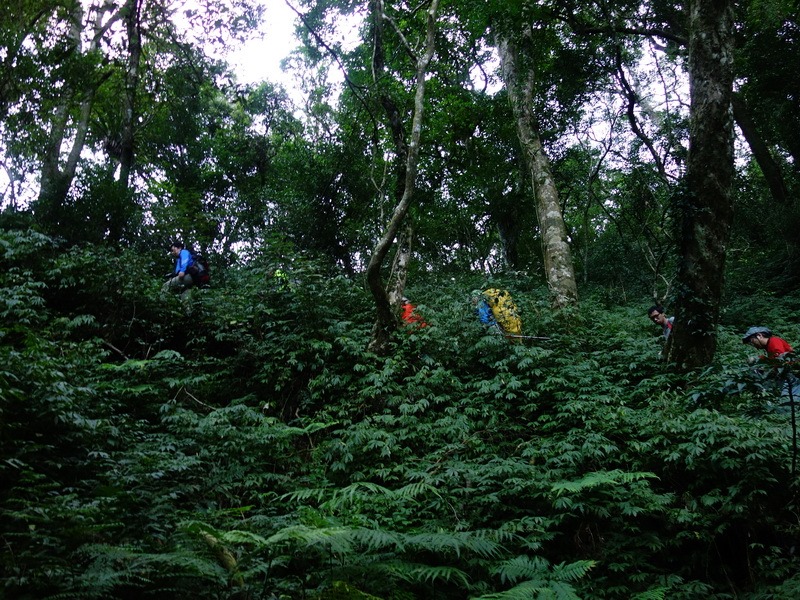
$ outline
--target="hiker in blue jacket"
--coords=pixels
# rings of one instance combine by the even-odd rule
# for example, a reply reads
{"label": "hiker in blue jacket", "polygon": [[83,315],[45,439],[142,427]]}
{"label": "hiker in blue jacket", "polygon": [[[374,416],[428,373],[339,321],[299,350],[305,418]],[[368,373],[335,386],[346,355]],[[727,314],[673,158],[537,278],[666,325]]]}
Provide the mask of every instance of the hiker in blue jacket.
{"label": "hiker in blue jacket", "polygon": [[164,291],[169,291],[182,292],[191,288],[194,283],[191,274],[188,272],[194,261],[190,252],[185,248],[183,243],[177,240],[171,243],[171,253],[176,259],[175,263],[174,276],[169,279],[164,286]]}

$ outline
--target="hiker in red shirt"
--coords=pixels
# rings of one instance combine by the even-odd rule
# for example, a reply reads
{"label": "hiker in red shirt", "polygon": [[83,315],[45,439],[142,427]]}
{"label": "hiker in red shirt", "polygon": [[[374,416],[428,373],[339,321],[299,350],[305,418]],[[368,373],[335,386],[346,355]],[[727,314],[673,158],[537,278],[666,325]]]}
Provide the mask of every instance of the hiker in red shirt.
{"label": "hiker in red shirt", "polygon": [[793,351],[793,347],[780,337],[774,336],[769,328],[763,327],[750,327],[742,338],[743,343],[749,344],[758,349],[765,351],[765,355],[762,355],[756,358],[760,360],[776,359],[789,352]]}
{"label": "hiker in red shirt", "polygon": [[[773,335],[770,329],[765,327],[750,327],[742,338],[743,343],[751,345],[760,350],[764,350],[765,354],[747,359],[749,364],[760,363],[771,361],[777,362],[788,354],[793,352],[793,347],[783,339]],[[800,395],[800,379],[789,369],[781,368],[776,364],[774,368],[770,369],[766,376],[774,380],[777,392],[781,398],[789,398],[774,407],[775,412],[786,413],[794,410]],[[758,367],[757,371],[764,373]],[[786,366],[790,366],[788,360]]]}

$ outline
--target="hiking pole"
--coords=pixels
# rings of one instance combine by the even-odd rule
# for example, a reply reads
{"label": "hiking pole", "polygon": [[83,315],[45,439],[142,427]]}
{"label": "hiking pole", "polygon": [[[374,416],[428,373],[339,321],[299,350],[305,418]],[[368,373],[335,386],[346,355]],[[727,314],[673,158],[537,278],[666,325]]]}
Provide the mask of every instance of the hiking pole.
{"label": "hiking pole", "polygon": [[497,329],[493,329],[496,333],[501,335],[507,338],[524,339],[551,340],[551,337],[528,336],[524,335],[510,334],[505,333],[499,324],[495,323],[494,326]]}
{"label": "hiking pole", "polygon": [[792,477],[796,477],[797,449],[797,433],[796,414],[796,410],[793,393],[793,376],[790,372],[790,376],[787,379],[787,383],[789,394],[789,398],[791,413],[792,439],[793,450],[792,455]]}

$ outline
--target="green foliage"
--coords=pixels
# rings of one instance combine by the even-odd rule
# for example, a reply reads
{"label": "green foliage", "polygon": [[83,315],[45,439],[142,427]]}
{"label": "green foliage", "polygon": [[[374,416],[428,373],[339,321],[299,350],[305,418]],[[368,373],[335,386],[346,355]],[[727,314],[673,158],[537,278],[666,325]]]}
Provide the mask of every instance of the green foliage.
{"label": "green foliage", "polygon": [[[572,586],[566,582],[584,578],[595,563],[591,561],[580,561],[569,564],[562,564],[551,568],[545,560],[538,558],[532,560],[527,557],[517,557],[508,561],[499,567],[497,571],[503,581],[507,581],[518,585],[503,592],[484,595],[478,598],[485,599],[495,598],[500,599],[530,598],[534,594],[541,598],[575,599],[579,598]],[[525,583],[517,584],[522,579]]]}
{"label": "green foliage", "polygon": [[[331,90],[323,72],[309,73],[307,113],[298,119],[286,93],[270,84],[244,88],[178,35],[154,4],[141,4],[145,43],[139,88],[133,91],[135,157],[130,190],[117,181],[120,99],[127,91],[125,56],[116,42],[100,45],[111,54],[71,52],[65,30],[68,6],[22,0],[0,14],[0,135],[10,184],[0,203],[21,209],[40,160],[61,110],[73,111],[63,140],[76,139],[77,106],[93,92],[86,151],[50,224],[59,240],[22,228],[30,214],[7,212],[0,237],[0,582],[8,598],[625,598],[792,598],[798,596],[797,441],[779,395],[784,379],[797,368],[790,360],[751,371],[739,335],[748,325],[765,324],[797,346],[797,208],[774,203],[760,165],[743,162],[735,192],[737,209],[716,363],[704,372],[672,373],[659,359],[662,337],[643,316],[652,295],[665,295],[674,263],[673,175],[682,169],[688,125],[678,112],[631,104],[643,135],[631,142],[629,124],[614,113],[609,136],[623,142],[598,150],[570,147],[589,93],[606,84],[609,73],[639,61],[639,50],[609,30],[665,30],[674,58],[682,14],[674,5],[501,2],[443,4],[426,98],[426,118],[411,219],[415,232],[408,292],[431,327],[398,331],[386,356],[366,351],[375,309],[358,276],[393,203],[397,146],[371,88],[371,48],[332,45],[348,75],[348,87],[336,108],[325,102]],[[477,85],[475,63],[492,85],[490,38],[504,23],[520,34],[519,23],[536,23],[530,33],[542,137],[551,156],[575,255],[587,284],[579,310],[553,314],[540,280],[534,211],[518,167],[519,147],[506,97]],[[736,71],[763,138],[783,169],[789,198],[796,185],[798,112],[789,99],[797,80],[795,8],[784,0],[742,4]],[[425,12],[399,2],[387,13],[383,89],[403,120],[411,108],[409,51]],[[181,297],[162,292],[160,275],[172,266],[162,246],[177,234],[214,255],[214,286]],[[521,311],[525,339],[514,345],[473,318],[469,289],[508,288]],[[230,23],[239,34],[259,10],[239,1],[210,5],[184,17]],[[361,11],[359,3],[330,1],[304,6],[308,36],[329,33],[335,14]],[[322,36],[305,50],[308,59],[323,57]],[[650,95],[646,79],[636,78],[637,95]]]}
{"label": "green foliage", "polygon": [[[6,269],[0,276],[2,454],[0,516],[3,520],[2,584],[9,597],[273,597],[484,598],[723,598],[734,588],[742,598],[792,597],[798,564],[791,548],[797,535],[792,436],[786,415],[769,409],[775,392],[768,375],[750,372],[739,336],[746,323],[767,321],[792,342],[800,333],[788,317],[796,298],[731,303],[720,333],[719,366],[700,373],[673,374],[658,362],[662,337],[642,313],[649,301],[609,306],[586,291],[582,313],[567,320],[549,312],[547,293],[525,278],[417,280],[412,292],[431,327],[397,334],[392,352],[380,358],[365,351],[373,316],[363,287],[277,242],[254,260],[224,272],[220,285],[194,293],[188,304],[160,291],[164,256],[76,247],[66,250],[39,234],[10,231],[0,237]],[[468,291],[486,284],[510,290],[522,314],[523,334],[539,337],[514,345],[476,322]]]}

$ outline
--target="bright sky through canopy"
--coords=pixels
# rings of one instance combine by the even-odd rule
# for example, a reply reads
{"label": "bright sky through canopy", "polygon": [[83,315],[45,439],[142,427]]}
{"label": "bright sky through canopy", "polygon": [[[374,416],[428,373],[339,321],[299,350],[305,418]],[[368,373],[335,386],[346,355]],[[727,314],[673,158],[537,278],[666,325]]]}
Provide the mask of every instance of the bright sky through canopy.
{"label": "bright sky through canopy", "polygon": [[291,86],[291,76],[280,69],[280,62],[299,44],[294,35],[296,13],[282,0],[263,0],[266,8],[262,35],[249,41],[229,55],[227,60],[235,72],[240,83],[247,84],[265,81],[282,84],[287,88]]}

